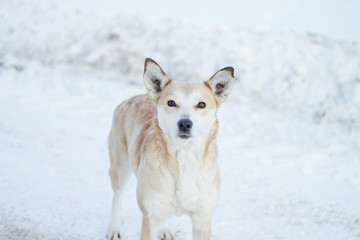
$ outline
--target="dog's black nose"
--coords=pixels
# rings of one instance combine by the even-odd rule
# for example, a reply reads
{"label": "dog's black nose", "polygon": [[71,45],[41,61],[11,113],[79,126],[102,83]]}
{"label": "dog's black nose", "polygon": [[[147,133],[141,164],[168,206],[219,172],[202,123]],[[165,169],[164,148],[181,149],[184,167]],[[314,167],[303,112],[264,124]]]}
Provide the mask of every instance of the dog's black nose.
{"label": "dog's black nose", "polygon": [[193,122],[189,119],[180,119],[177,123],[180,133],[181,132],[187,133],[192,128]]}

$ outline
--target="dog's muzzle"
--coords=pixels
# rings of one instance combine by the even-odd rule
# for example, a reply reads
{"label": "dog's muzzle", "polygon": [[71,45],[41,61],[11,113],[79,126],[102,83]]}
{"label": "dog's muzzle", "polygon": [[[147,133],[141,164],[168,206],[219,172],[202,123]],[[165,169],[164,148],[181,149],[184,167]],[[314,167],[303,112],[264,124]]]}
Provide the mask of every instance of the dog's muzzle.
{"label": "dog's muzzle", "polygon": [[193,123],[190,119],[184,118],[185,119],[181,119],[177,122],[178,128],[178,135],[180,138],[187,139],[191,137],[191,129],[193,125]]}

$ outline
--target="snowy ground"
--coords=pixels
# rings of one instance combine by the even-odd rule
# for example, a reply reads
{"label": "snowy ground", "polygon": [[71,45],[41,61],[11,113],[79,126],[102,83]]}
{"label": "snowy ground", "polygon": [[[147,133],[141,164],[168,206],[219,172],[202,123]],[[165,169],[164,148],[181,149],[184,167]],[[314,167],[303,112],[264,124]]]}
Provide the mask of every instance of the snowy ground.
{"label": "snowy ground", "polygon": [[[286,32],[279,36],[246,31],[220,28],[201,29],[197,26],[185,26],[173,21],[161,29],[149,28],[144,22],[78,12],[72,9],[20,4],[1,3],[0,20],[4,23],[0,29],[0,239],[105,239],[111,204],[112,193],[107,173],[109,165],[106,141],[114,108],[124,99],[145,91],[141,79],[144,57],[154,57],[171,77],[184,79],[192,77],[205,80],[220,67],[234,65],[238,81],[231,96],[220,110],[219,160],[222,176],[221,200],[214,216],[212,239],[251,239],[354,240],[360,238],[360,143],[359,139],[360,93],[360,48],[358,43],[338,42],[318,36],[308,36]],[[124,239],[138,239],[141,216],[136,203],[135,194],[136,181],[133,177],[125,191],[123,233]],[[173,218],[170,224],[179,240],[192,239],[189,218]],[[24,18],[14,18],[11,13],[16,13]],[[204,31],[208,34],[206,38],[200,38]]]}

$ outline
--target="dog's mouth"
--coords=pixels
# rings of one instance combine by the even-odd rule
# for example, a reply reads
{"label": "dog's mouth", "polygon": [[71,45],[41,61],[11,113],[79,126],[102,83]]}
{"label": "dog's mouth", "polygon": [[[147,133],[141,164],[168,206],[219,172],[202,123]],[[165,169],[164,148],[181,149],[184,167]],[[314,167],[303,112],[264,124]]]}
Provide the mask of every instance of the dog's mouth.
{"label": "dog's mouth", "polygon": [[178,138],[179,137],[182,139],[188,139],[192,136],[190,135],[192,134],[188,133],[179,132],[178,134]]}

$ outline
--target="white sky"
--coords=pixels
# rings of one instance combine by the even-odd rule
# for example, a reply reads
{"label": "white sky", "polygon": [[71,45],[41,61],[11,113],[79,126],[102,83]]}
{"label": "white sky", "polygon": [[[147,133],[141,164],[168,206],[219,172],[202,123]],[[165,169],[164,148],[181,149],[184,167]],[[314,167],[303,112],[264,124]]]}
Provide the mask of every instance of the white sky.
{"label": "white sky", "polygon": [[[253,0],[249,1],[243,0],[225,0],[221,1],[209,0],[185,0],[177,1],[155,0],[64,0],[48,0],[45,2],[55,2],[59,5],[71,5],[80,8],[96,10],[103,10],[112,13],[117,13],[127,15],[133,15],[151,20],[159,20],[168,18],[181,19],[188,22],[192,22],[202,24],[219,24],[224,25],[239,26],[258,31],[278,31],[291,29],[301,33],[314,32],[333,38],[341,40],[355,40],[360,42],[360,0]],[[40,2],[46,0],[30,0]]]}

